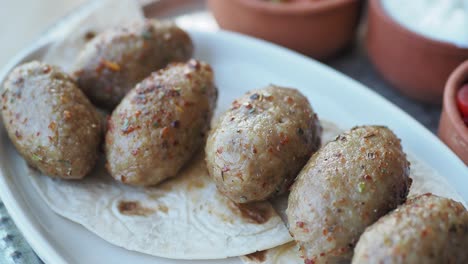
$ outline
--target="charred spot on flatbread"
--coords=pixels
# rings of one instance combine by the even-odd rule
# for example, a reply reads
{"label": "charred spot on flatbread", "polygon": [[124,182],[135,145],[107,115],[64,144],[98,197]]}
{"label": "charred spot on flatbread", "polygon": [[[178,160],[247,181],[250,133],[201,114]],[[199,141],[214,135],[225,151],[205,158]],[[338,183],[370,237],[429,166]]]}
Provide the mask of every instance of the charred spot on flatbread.
{"label": "charred spot on flatbread", "polygon": [[118,211],[124,215],[133,216],[146,216],[150,215],[154,213],[154,210],[145,207],[141,205],[139,201],[120,201],[118,204]]}
{"label": "charred spot on flatbread", "polygon": [[259,251],[246,255],[246,256],[248,259],[260,262],[264,262],[266,258],[266,254],[267,250],[262,250],[264,251]]}
{"label": "charred spot on flatbread", "polygon": [[268,222],[268,221],[274,213],[272,207],[265,203],[259,202],[254,202],[245,204],[241,204],[230,202],[229,205],[230,209],[236,214],[240,216],[248,222],[256,224],[262,224]]}

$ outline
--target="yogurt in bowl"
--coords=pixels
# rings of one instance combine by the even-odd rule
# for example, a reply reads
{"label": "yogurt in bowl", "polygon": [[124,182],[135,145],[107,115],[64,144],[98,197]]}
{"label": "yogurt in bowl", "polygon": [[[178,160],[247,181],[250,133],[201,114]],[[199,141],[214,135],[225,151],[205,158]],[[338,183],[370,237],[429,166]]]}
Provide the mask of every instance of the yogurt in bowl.
{"label": "yogurt in bowl", "polygon": [[410,30],[429,38],[440,41],[451,43],[459,47],[468,48],[468,0],[382,0],[382,5],[389,15],[399,23]]}
{"label": "yogurt in bowl", "polygon": [[366,48],[370,59],[379,73],[397,89],[403,93],[415,99],[430,103],[441,104],[443,91],[448,77],[454,69],[468,58],[468,0],[373,0],[369,1],[368,18],[366,37]]}

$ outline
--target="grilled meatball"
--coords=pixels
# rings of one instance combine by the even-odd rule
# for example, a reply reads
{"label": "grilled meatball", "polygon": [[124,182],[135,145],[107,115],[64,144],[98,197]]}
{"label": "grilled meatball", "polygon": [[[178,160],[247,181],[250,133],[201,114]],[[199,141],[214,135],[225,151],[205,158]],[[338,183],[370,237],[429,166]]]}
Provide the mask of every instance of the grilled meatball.
{"label": "grilled meatball", "polygon": [[352,263],[400,263],[410,264],[423,263],[427,264],[450,263],[468,263],[468,212],[461,203],[445,198],[430,194],[425,194],[411,199],[394,211],[383,217],[365,230],[356,246]]}
{"label": "grilled meatball", "polygon": [[263,89],[251,91],[232,103],[232,107],[222,116],[217,126],[210,132],[205,150],[208,169],[220,192],[235,202],[240,203],[265,200],[275,195],[283,193],[288,188],[303,166],[320,145],[321,126],[306,97],[296,90],[274,86],[270,86]]}
{"label": "grilled meatball", "polygon": [[365,126],[354,128],[342,134],[315,153],[301,172],[293,185],[288,201],[287,215],[291,234],[298,243],[306,260],[312,263],[340,263],[351,259],[354,245],[365,228],[374,222],[380,217],[404,202],[408,193],[411,183],[409,176],[409,164],[400,144],[400,140],[386,127],[376,126]]}
{"label": "grilled meatball", "polygon": [[111,110],[118,104],[128,91],[152,72],[165,67],[169,62],[178,61],[186,61],[192,56],[193,47],[190,37],[181,29],[172,23],[152,20],[145,21],[128,25],[103,32],[88,42],[78,57],[75,67],[78,85],[95,104]]}
{"label": "grilled meatball", "polygon": [[19,66],[13,70],[6,81],[2,95],[2,113],[4,122],[10,138],[19,152],[31,166],[36,168],[46,175],[68,179],[76,179],[83,178],[93,167],[97,159],[99,145],[101,137],[101,125],[99,115],[94,107],[70,77],[57,68],[40,62],[35,61]]}
{"label": "grilled meatball", "polygon": [[122,101],[114,111],[109,121],[105,147],[108,163],[107,168],[114,178],[126,184],[147,186],[156,184],[165,179],[175,176],[181,168],[203,144],[215,106],[217,97],[217,91],[213,81],[213,72],[209,65],[198,61],[192,60],[187,63],[174,64],[165,69],[154,73],[136,86]]}

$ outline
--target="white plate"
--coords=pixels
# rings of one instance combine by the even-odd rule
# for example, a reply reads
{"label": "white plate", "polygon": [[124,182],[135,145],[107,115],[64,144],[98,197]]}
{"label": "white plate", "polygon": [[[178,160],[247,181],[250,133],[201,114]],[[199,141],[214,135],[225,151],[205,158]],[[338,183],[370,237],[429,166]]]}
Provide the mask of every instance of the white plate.
{"label": "white plate", "polygon": [[[225,110],[232,100],[250,89],[264,86],[271,83],[297,88],[307,96],[320,117],[337,123],[344,127],[366,124],[381,124],[389,126],[402,139],[404,148],[429,164],[457,190],[466,203],[468,199],[468,169],[455,155],[430,132],[401,110],[364,86],[320,63],[288,50],[265,42],[233,33],[221,32],[201,32],[190,30],[196,49],[195,57],[207,61],[214,67],[216,80],[220,94],[218,105],[218,112]],[[12,154],[14,150],[3,127],[0,130],[0,195],[15,222],[35,251],[47,263],[186,263],[182,261],[167,260],[129,251],[109,244],[84,228],[55,214],[44,203],[31,185],[27,177],[16,164]],[[0,73],[0,84],[11,69],[19,63],[40,57],[54,39],[54,33],[48,36],[21,54]],[[228,260],[202,261],[196,263],[240,263],[239,259],[233,258]]]}

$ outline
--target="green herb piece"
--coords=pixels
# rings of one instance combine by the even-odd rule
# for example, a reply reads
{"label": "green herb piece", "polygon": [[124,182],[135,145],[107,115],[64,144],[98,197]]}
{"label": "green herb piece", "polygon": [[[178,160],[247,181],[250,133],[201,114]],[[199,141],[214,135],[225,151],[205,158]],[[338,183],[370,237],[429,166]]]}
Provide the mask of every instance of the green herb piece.
{"label": "green herb piece", "polygon": [[360,182],[358,185],[358,192],[360,193],[364,192],[366,185],[364,182]]}
{"label": "green herb piece", "polygon": [[158,128],[159,127],[159,123],[156,121],[155,122],[154,121],[152,125],[154,128]]}
{"label": "green herb piece", "polygon": [[42,161],[42,157],[39,156],[35,154],[32,154],[32,159],[35,161]]}
{"label": "green herb piece", "polygon": [[127,119],[125,119],[121,129],[124,133],[125,132],[128,130],[129,126],[129,120]]}

